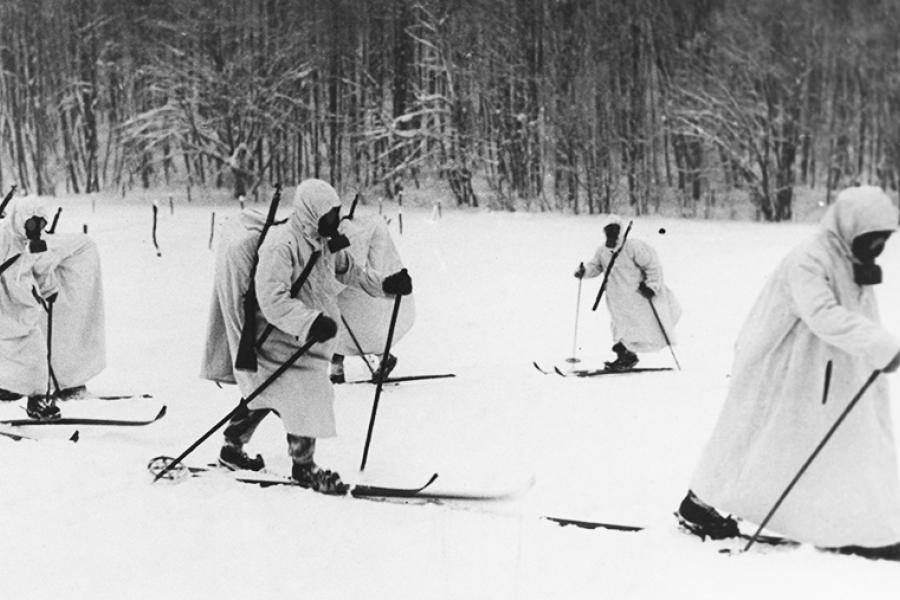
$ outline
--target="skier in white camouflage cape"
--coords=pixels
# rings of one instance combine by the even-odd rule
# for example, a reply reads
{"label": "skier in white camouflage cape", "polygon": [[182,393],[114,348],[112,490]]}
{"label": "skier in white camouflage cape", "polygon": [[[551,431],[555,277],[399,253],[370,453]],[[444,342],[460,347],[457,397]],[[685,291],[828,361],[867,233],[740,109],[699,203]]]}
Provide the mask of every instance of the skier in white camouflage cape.
{"label": "skier in white camouflage cape", "polygon": [[[385,346],[393,305],[391,299],[372,297],[357,287],[347,286],[339,294],[338,303],[341,313],[335,353],[331,366],[331,379],[333,383],[344,383],[344,357],[365,354],[375,354],[378,366],[371,377],[376,382],[382,375],[382,365],[384,365],[383,377],[387,377],[397,364],[397,357],[391,352],[386,358],[381,355]],[[404,266],[384,219],[381,215],[373,214],[343,220],[339,229],[350,241],[349,252],[353,255],[355,262],[380,272],[396,272]],[[393,344],[399,342],[412,326],[415,318],[414,296],[410,295],[401,305],[394,331]]]}
{"label": "skier in white camouflage cape", "polygon": [[[785,257],[763,288],[738,337],[728,396],[678,513],[683,525],[698,535],[720,538],[738,535],[737,522],[719,511],[759,524],[874,370],[893,372],[900,361],[900,341],[881,326],[873,285],[881,282],[881,272],[875,261],[898,222],[897,210],[881,188],[868,186],[845,189],[825,214],[820,230]],[[790,538],[822,547],[873,557],[900,559],[900,485],[886,378],[881,376],[870,386],[774,514],[768,527]]]}
{"label": "skier in white camouflage cape", "polygon": [[[226,430],[219,461],[229,468],[259,470],[265,466],[262,457],[250,458],[242,449],[269,410],[279,415],[287,431],[288,449],[293,461],[292,476],[301,486],[331,494],[345,494],[348,488],[336,472],[319,467],[314,460],[317,439],[336,436],[332,386],[327,373],[333,350],[339,314],[336,299],[342,284],[358,286],[374,296],[411,294],[413,284],[405,271],[386,276],[355,264],[347,250],[329,251],[328,241],[337,237],[341,202],[336,192],[327,182],[308,178],[297,187],[294,208],[286,224],[271,229],[259,252],[255,283],[259,305],[256,340],[271,322],[275,329],[258,350],[258,371],[232,369],[232,358],[236,356],[244,318],[242,305],[253,263],[253,253],[262,223],[244,215],[221,243],[217,260],[214,295],[203,375],[215,381],[236,381],[246,398],[307,341],[316,341],[310,350],[280,376],[244,410],[233,417]],[[317,250],[320,254],[295,298],[291,296],[291,289]]]}
{"label": "skier in white camouflage cape", "polygon": [[[674,327],[680,318],[681,310],[674,293],[665,285],[662,267],[657,253],[647,242],[630,236],[625,240],[623,223],[620,217],[614,215],[609,217],[603,229],[606,239],[605,244],[597,249],[591,260],[579,266],[574,275],[578,278],[594,278],[609,270],[605,294],[610,317],[615,359],[606,363],[607,369],[623,371],[633,368],[639,360],[637,352],[652,352],[665,348],[668,342],[675,345]],[[617,258],[610,268],[612,258],[618,252]],[[654,306],[659,317],[659,323],[653,311]]]}
{"label": "skier in white camouflage cape", "polygon": [[45,337],[41,330],[41,322],[47,319],[42,303],[55,300],[58,293],[58,286],[51,261],[48,256],[46,243],[40,238],[47,221],[46,207],[36,198],[26,197],[11,203],[7,216],[0,223],[0,262],[7,265],[0,277],[0,385],[5,399],[17,399],[23,395],[28,395],[28,415],[43,420],[59,418],[59,409],[52,398],[47,396],[49,372]]}

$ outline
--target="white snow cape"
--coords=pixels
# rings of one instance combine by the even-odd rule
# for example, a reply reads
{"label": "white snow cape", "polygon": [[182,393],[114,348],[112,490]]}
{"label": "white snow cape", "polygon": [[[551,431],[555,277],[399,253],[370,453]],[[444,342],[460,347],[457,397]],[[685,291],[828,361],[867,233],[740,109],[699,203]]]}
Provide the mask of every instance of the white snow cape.
{"label": "white snow cape", "polygon": [[[701,499],[718,509],[759,524],[873,370],[884,368],[900,349],[900,341],[882,328],[873,287],[856,285],[853,274],[852,240],[865,232],[895,229],[898,213],[881,189],[865,187],[847,189],[826,212],[820,232],[788,254],[765,285],[738,336],[729,391],[719,418],[690,486]],[[773,530],[797,540],[825,547],[851,545],[878,547],[900,542],[900,492],[887,377],[881,376],[875,381],[792,490],[769,524]],[[826,364],[833,366],[828,397],[824,398]]]}
{"label": "white snow cape", "polygon": [[[243,318],[242,300],[248,286],[255,249],[264,220],[263,216],[246,210],[225,225],[220,237],[206,345],[201,376],[214,381],[238,384],[245,397],[287,360],[307,337],[310,325],[320,312],[339,322],[340,315],[336,299],[342,284],[360,286],[373,294],[383,294],[381,287],[382,273],[359,267],[347,253],[340,253],[349,266],[342,275],[336,275],[336,257],[321,246],[315,230],[316,220],[329,208],[312,202],[291,214],[287,224],[272,228],[260,252],[255,284],[261,309],[257,322],[257,340],[269,321],[274,327],[270,336],[257,352],[259,366],[256,373],[233,369],[233,354],[238,347]],[[277,411],[289,433],[318,438],[337,435],[333,407],[333,390],[326,370],[337,343],[334,339],[315,345],[250,405],[250,409],[271,408]],[[322,252],[296,298],[290,298],[288,293],[316,249]]]}
{"label": "white snow cape", "polygon": [[[665,284],[660,260],[655,250],[644,241],[630,237],[622,244],[625,229],[620,218],[612,215],[606,224],[619,223],[622,232],[617,247],[621,251],[610,271],[605,294],[611,321],[612,338],[614,342],[622,342],[628,349],[638,352],[653,352],[666,347],[666,336],[671,344],[676,344],[675,326],[681,315],[681,308],[673,292]],[[585,264],[585,278],[597,277],[609,267],[615,250],[603,245],[597,249],[592,259]],[[642,282],[655,292],[652,304],[637,290]],[[653,312],[654,307],[667,335],[663,335],[661,326]]]}
{"label": "white snow cape", "polygon": [[19,260],[0,276],[0,388],[23,394],[39,394],[47,391],[48,377],[46,340],[47,315],[32,293],[33,288],[45,297],[58,290],[59,294],[54,306],[52,342],[53,370],[61,389],[81,385],[105,369],[105,326],[100,258],[95,244],[87,235],[59,233],[45,236],[48,248],[44,253],[32,254],[28,251],[23,224],[31,215],[46,216],[36,198],[21,198],[13,202],[10,216],[0,222],[0,263],[16,253],[21,253]]}
{"label": "white snow cape", "polygon": [[[338,297],[338,304],[341,314],[365,354],[377,354],[384,351],[394,299],[370,296],[357,287],[345,287]],[[342,233],[347,236],[351,243],[349,250],[357,264],[366,266],[383,274],[392,274],[404,267],[384,219],[379,215],[372,214],[343,221],[340,228]],[[402,298],[392,344],[396,344],[411,328],[415,319],[415,304],[413,294]],[[356,355],[360,354],[345,325],[341,321],[335,352],[344,355]]]}

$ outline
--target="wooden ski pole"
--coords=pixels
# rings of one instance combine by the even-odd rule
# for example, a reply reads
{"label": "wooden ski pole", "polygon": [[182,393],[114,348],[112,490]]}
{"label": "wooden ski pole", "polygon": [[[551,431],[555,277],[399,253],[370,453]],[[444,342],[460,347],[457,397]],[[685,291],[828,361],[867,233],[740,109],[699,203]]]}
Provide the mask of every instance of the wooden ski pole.
{"label": "wooden ski pole", "polygon": [[681,371],[681,368],[673,349],[672,345],[652,300],[652,298],[647,298],[648,301],[668,347],[672,355],[677,368]]}
{"label": "wooden ski pole", "polygon": [[[574,363],[581,362],[577,357],[577,338],[579,319],[581,296],[583,277],[578,277],[578,281],[576,305],[574,330],[573,337],[572,356],[566,359],[567,362]],[[584,266],[582,261],[579,266],[579,272],[584,273]]]}
{"label": "wooden ski pole", "polygon": [[344,325],[354,344],[356,348],[359,353],[360,358],[364,361],[368,369],[373,377],[375,376],[375,371],[370,364],[358,340],[354,334],[348,323],[343,315],[341,315],[341,320]]}
{"label": "wooden ski pole", "polygon": [[385,373],[385,363],[390,355],[390,351],[401,300],[402,296],[398,294],[395,298],[388,334],[384,351],[381,360],[375,395],[361,463],[360,472],[365,469],[370,444],[379,401],[382,390]]}
{"label": "wooden ski pole", "polygon": [[315,340],[308,340],[259,386],[250,394],[239,402],[237,406],[192,444],[155,476],[154,481],[157,481],[176,466],[195,449],[226,423],[243,407],[247,405],[256,398],[281,375],[289,368],[315,344]]}

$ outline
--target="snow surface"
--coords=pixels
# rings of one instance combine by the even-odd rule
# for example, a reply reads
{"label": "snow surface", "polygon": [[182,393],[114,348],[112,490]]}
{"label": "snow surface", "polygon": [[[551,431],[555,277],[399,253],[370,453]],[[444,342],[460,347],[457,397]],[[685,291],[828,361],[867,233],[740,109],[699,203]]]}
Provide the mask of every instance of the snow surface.
{"label": "snow surface", "polygon": [[[535,486],[511,500],[443,506],[332,498],[291,487],[261,489],[214,476],[171,484],[152,484],[144,465],[155,455],[176,455],[232,409],[239,395],[198,378],[211,286],[213,252],[207,248],[212,210],[219,224],[238,207],[176,202],[174,216],[162,202],[158,236],[162,257],[157,257],[150,239],[151,210],[147,199],[71,197],[52,201],[64,205],[59,231],[78,231],[87,223],[103,257],[110,364],[89,386],[95,393],[153,392],[155,399],[104,403],[104,412],[151,417],[162,402],[170,408],[166,419],[145,428],[81,429],[79,443],[66,442],[72,428],[30,428],[41,442],[0,440],[0,598],[715,598],[895,596],[900,579],[898,564],[827,555],[808,547],[727,555],[675,529],[673,516],[726,393],[733,340],[765,278],[784,253],[814,228],[808,224],[766,224],[637,218],[632,233],[658,248],[668,281],[684,307],[676,351],[684,371],[582,380],[540,375],[530,366],[533,359],[549,366],[571,355],[577,283],[571,273],[601,242],[602,217],[445,210],[440,220],[432,210],[405,210],[403,237],[397,235],[396,208],[385,211],[414,282],[418,316],[414,328],[397,347],[397,375],[454,372],[458,378],[387,386],[381,398],[367,470],[358,471],[375,388],[350,384],[336,388],[339,437],[321,441],[316,460],[352,481],[413,486],[439,471],[437,489],[502,490],[535,478]],[[596,366],[611,355],[607,312],[589,310],[600,280],[585,280],[581,301],[578,355],[584,366]],[[885,322],[900,333],[900,244],[893,241],[882,259],[887,279],[879,291]],[[264,454],[270,469],[287,474],[290,464],[280,421],[270,416],[247,449]],[[541,515],[648,525],[651,530],[637,534],[558,527]],[[189,458],[193,465],[215,460],[221,438],[218,432]],[[642,366],[671,366],[671,355],[666,351],[643,357]],[[368,373],[359,359],[347,358],[348,376],[359,379]],[[64,415],[90,408],[74,400],[62,406]]]}

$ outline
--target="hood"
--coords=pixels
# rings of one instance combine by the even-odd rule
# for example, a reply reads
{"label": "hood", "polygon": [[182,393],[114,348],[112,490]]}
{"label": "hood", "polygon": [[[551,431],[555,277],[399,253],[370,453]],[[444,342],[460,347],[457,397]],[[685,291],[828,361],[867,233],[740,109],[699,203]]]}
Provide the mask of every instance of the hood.
{"label": "hood", "polygon": [[893,231],[897,228],[898,218],[898,211],[890,198],[879,186],[859,186],[843,190],[826,212],[821,223],[825,231],[839,243],[844,254],[852,259],[851,244],[856,237],[863,234],[878,231]]}
{"label": "hood", "polygon": [[25,221],[34,216],[38,216],[48,220],[48,215],[45,205],[36,195],[14,199],[7,208],[6,217],[0,221],[0,261],[6,260],[13,255],[19,253],[24,256],[17,261],[17,281],[34,264],[34,255],[30,254],[28,240],[25,231]]}
{"label": "hood", "polygon": [[312,242],[322,239],[317,229],[319,219],[333,208],[341,206],[341,200],[335,189],[325,181],[318,179],[307,179],[297,186],[294,201],[294,209],[290,219],[293,226],[297,228],[303,236]]}
{"label": "hood", "polygon": [[2,225],[4,232],[11,240],[24,243],[27,239],[25,231],[25,224],[27,220],[34,216],[39,216],[49,222],[48,214],[46,208],[39,198],[34,196],[29,196],[13,200],[8,207],[6,218],[2,220]]}

